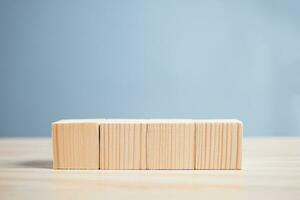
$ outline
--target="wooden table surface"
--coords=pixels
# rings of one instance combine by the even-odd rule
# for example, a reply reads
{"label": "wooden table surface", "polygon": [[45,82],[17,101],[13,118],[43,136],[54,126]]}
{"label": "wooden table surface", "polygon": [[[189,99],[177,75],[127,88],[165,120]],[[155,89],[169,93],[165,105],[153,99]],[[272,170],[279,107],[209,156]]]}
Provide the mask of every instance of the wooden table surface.
{"label": "wooden table surface", "polygon": [[242,170],[238,171],[230,170],[226,171],[216,170],[147,170],[143,171],[127,170],[120,171],[114,170],[52,170],[52,164],[51,144],[50,139],[0,139],[0,199],[5,200],[42,198],[43,200],[50,199],[128,199],[209,199],[267,199],[300,199],[300,138],[279,138],[248,138],[244,139]]}

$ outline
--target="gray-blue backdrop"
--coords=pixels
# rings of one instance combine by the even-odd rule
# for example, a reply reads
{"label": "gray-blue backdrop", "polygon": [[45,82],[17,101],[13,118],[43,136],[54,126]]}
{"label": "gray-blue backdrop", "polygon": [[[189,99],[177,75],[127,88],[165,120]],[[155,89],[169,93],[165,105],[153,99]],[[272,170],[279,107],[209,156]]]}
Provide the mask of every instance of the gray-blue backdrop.
{"label": "gray-blue backdrop", "polygon": [[0,136],[50,136],[50,122],[63,118],[237,118],[244,121],[247,135],[300,135],[300,4],[297,0],[284,1],[276,0],[267,1],[189,0],[152,0],[148,1],[86,0],[77,1],[73,0],[0,0],[0,7],[0,122]]}

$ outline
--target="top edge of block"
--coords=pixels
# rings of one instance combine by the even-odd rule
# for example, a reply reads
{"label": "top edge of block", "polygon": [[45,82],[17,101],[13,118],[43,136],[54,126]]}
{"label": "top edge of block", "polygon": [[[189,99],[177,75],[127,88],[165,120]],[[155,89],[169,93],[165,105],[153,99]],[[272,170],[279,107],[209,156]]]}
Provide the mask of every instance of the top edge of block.
{"label": "top edge of block", "polygon": [[64,119],[66,120],[61,120],[51,123],[54,124],[62,124],[83,123],[97,123],[102,124],[100,123],[107,124],[135,124],[163,124],[184,123],[188,123],[186,124],[195,123],[236,123],[243,124],[243,122],[239,120],[235,119]]}
{"label": "top edge of block", "polygon": [[186,123],[191,124],[189,123],[194,123],[194,120],[192,119],[148,119],[147,122],[149,124],[166,124],[181,123]]}
{"label": "top edge of block", "polygon": [[196,123],[235,123],[242,124],[244,123],[240,120],[236,119],[197,119],[193,121]]}
{"label": "top edge of block", "polygon": [[106,119],[63,119],[65,120],[61,120],[53,122],[52,124],[71,124],[75,123],[73,124],[82,123],[100,123],[104,121]]}
{"label": "top edge of block", "polygon": [[131,124],[138,123],[147,123],[147,120],[139,119],[64,119],[66,120],[61,120],[51,123],[54,124],[70,124],[75,123],[73,124],[80,123],[93,123],[104,124],[125,123],[123,124],[129,123],[133,123]]}

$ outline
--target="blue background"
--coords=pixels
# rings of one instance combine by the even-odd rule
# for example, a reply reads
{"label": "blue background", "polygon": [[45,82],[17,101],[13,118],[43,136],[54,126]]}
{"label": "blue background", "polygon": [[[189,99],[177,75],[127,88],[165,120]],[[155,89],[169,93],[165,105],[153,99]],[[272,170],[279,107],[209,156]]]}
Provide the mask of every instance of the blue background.
{"label": "blue background", "polygon": [[109,0],[102,1],[22,0],[0,0],[0,118],[0,136],[50,136],[50,122],[65,118],[237,118],[244,121],[246,136],[291,135],[300,135],[300,1],[256,1],[252,0],[244,1],[212,0],[202,1],[180,0],[123,1]]}

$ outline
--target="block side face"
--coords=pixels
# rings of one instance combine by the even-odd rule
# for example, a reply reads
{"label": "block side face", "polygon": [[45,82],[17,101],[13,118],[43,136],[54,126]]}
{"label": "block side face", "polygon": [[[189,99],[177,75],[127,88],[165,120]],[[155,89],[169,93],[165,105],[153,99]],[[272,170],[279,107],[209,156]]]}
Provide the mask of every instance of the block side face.
{"label": "block side face", "polygon": [[195,136],[196,139],[194,140],[196,141],[195,148],[195,169],[204,169],[204,165],[203,167],[204,162],[205,144],[205,128],[204,124],[200,123],[195,125],[196,129]]}
{"label": "block side face", "polygon": [[243,141],[243,124],[238,124],[237,137],[237,156],[236,169],[242,169],[242,157]]}
{"label": "block side face", "polygon": [[193,123],[187,124],[164,123],[162,124],[149,124],[147,134],[147,169],[194,169],[195,145],[194,147],[195,133],[195,127]]}
{"label": "block side face", "polygon": [[99,168],[101,169],[105,168],[104,167],[105,160],[104,162],[105,157],[104,152],[105,152],[104,147],[105,149],[104,136],[104,128],[105,128],[103,124],[100,124],[99,127],[99,135],[100,133],[99,137],[100,135],[99,139],[100,149],[99,153],[100,151],[99,158]]}
{"label": "block side face", "polygon": [[146,169],[146,130],[147,126],[146,124],[130,123],[106,123],[100,125],[100,154],[101,159],[100,166],[101,169]]}
{"label": "block side face", "polygon": [[78,158],[80,168],[85,169],[99,169],[99,132],[98,125],[96,124],[82,124],[84,125],[80,126],[81,130],[78,134],[79,139],[78,150],[79,160]]}
{"label": "block side face", "polygon": [[195,158],[196,162],[195,165],[195,169],[240,169],[241,157],[241,135],[242,131],[241,130],[242,124],[238,122],[229,123],[228,122],[224,123],[200,123],[196,124],[196,154]]}
{"label": "block side face", "polygon": [[58,169],[59,165],[58,160],[59,160],[58,156],[59,148],[58,150],[57,139],[57,130],[56,132],[57,127],[56,126],[58,125],[52,124],[52,132],[51,130],[52,138],[52,148],[53,164],[53,169]]}
{"label": "block side face", "polygon": [[74,123],[69,123],[67,124],[62,124],[56,125],[56,138],[58,150],[58,164],[57,168],[62,169],[99,169],[99,134],[98,125],[95,123],[82,123],[78,124]]}

